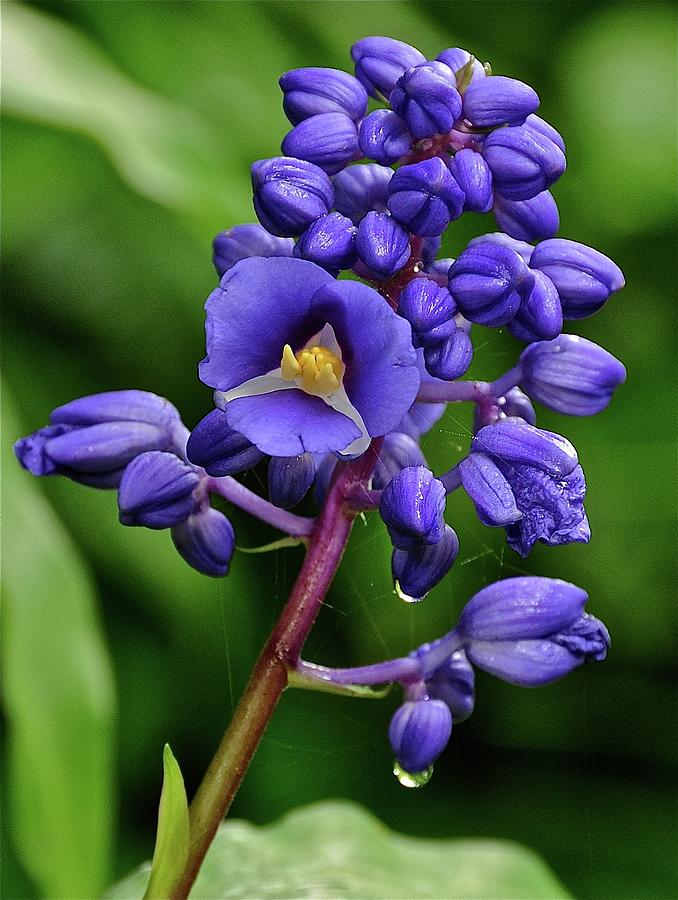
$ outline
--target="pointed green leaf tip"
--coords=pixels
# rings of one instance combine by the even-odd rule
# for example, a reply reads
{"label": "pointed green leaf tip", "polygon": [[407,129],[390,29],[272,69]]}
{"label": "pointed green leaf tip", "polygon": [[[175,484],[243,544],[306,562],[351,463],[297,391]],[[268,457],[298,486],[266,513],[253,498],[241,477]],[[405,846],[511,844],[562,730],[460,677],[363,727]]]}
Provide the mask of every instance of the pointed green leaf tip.
{"label": "pointed green leaf tip", "polygon": [[189,823],[187,799],[182,774],[168,744],[165,744],[163,752],[163,783],[159,807],[157,833],[150,877],[143,900],[161,900],[168,897],[173,887],[182,873],[188,855],[189,837]]}
{"label": "pointed green leaf tip", "polygon": [[[540,858],[529,849],[508,841],[484,839],[421,839],[394,833],[366,810],[349,802],[331,801],[297,809],[278,822],[262,827],[233,819],[220,826],[190,895],[196,898],[229,898],[235,900],[330,897],[345,900],[439,900],[443,897],[470,900],[564,900],[570,896]],[[141,868],[105,893],[106,900],[135,900],[142,894],[145,868]]]}

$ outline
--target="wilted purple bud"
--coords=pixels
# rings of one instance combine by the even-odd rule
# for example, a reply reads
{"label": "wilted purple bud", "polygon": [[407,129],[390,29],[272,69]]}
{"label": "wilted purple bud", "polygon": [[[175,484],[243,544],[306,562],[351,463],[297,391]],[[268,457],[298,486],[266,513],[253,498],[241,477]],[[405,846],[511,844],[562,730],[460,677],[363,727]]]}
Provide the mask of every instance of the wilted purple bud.
{"label": "wilted purple bud", "polygon": [[516,504],[513,492],[509,483],[493,460],[484,453],[472,452],[459,465],[459,471],[464,489],[474,503],[480,521],[484,524],[492,526],[506,526],[520,519],[522,515]]}
{"label": "wilted purple bud", "polygon": [[464,642],[467,655],[473,664],[511,683],[531,687],[549,683],[565,675],[589,658],[604,659],[609,645],[609,635],[603,623],[583,612],[587,597],[585,592],[573,585],[559,580],[529,576],[502,580],[480,591],[464,609],[457,630]]}
{"label": "wilted purple bud", "polygon": [[388,37],[375,36],[361,39],[351,47],[351,56],[355,63],[356,76],[371,95],[377,99],[387,98],[398,80],[406,69],[427,61],[422,53],[408,44]]}
{"label": "wilted purple bud", "polygon": [[74,480],[94,487],[109,488],[117,486],[126,465],[139,454],[151,450],[183,449],[185,430],[175,408],[165,399],[145,391],[129,390],[102,393],[80,398],[55,409],[50,416],[51,424],[16,442],[14,450],[21,465],[36,476],[62,474]]}
{"label": "wilted purple bud", "polygon": [[362,121],[359,128],[359,148],[365,156],[383,165],[389,165],[396,162],[410,151],[414,139],[400,118],[392,110],[378,109],[368,114]]}
{"label": "wilted purple bud", "polygon": [[464,210],[485,213],[492,207],[493,200],[492,181],[492,174],[482,155],[470,149],[462,149],[455,154],[448,163],[450,170],[465,196]]}
{"label": "wilted purple bud", "polygon": [[530,114],[524,123],[534,130],[539,132],[549,139],[558,146],[564,154],[566,151],[565,143],[559,132],[545,120],[536,114]]}
{"label": "wilted purple bud", "polygon": [[594,249],[580,243],[564,239],[552,239],[540,242],[535,249],[530,262],[530,267],[543,271],[556,286],[561,299],[564,316],[569,319],[578,319],[587,317],[598,311],[612,294],[622,288],[625,283],[623,274],[617,265],[605,255]]}
{"label": "wilted purple bud", "polygon": [[301,236],[294,249],[294,255],[314,262],[332,273],[351,268],[357,259],[356,239],[357,231],[351,220],[337,212],[332,212],[314,221]]}
{"label": "wilted purple bud", "polygon": [[464,374],[470,366],[473,356],[473,344],[469,335],[464,329],[455,326],[454,331],[441,342],[424,346],[424,360],[427,371],[435,377],[444,380],[453,380]]}
{"label": "wilted purple bud", "polygon": [[303,160],[284,157],[276,157],[257,161],[251,167],[255,211],[262,225],[274,235],[290,237],[299,235],[318,217],[330,211],[334,201],[334,191],[328,175],[319,167]]}
{"label": "wilted purple bud", "polygon": [[448,707],[451,713],[454,724],[458,724],[469,718],[474,709],[475,691],[475,672],[468,662],[464,650],[453,652],[444,663],[435,670],[431,676],[426,678],[426,687],[430,698],[443,701]]}
{"label": "wilted purple bud", "polygon": [[622,363],[606,350],[589,340],[573,335],[562,334],[554,340],[532,343],[522,354],[520,360],[522,373],[521,383],[532,398],[556,411],[572,415],[594,415],[608,406],[614,390],[626,380],[626,370]]}
{"label": "wilted purple bud", "polygon": [[584,506],[586,484],[581,466],[576,466],[569,474],[560,477],[551,475],[533,466],[498,462],[500,467],[510,484],[518,507],[524,515],[520,520],[506,528],[507,544],[524,558],[528,556],[534,544],[538,541],[554,546],[575,542],[588,543],[591,533]]}
{"label": "wilted purple bud", "polygon": [[493,174],[493,186],[496,194],[500,194],[510,200],[524,200],[529,199],[544,191],[562,175],[566,167],[565,154],[550,138],[526,125],[512,126],[495,130],[485,139],[482,152]]}
{"label": "wilted purple bud", "polygon": [[452,716],[448,707],[442,700],[427,699],[406,702],[395,712],[389,727],[389,738],[396,760],[405,772],[413,775],[424,771],[430,767],[446,747],[451,735],[452,727]]}
{"label": "wilted purple bud", "polygon": [[477,246],[483,244],[490,243],[511,249],[523,258],[524,262],[529,266],[530,261],[534,248],[531,244],[517,240],[501,232],[492,232],[474,238],[469,242],[468,247]]}
{"label": "wilted purple bud", "polygon": [[500,398],[499,402],[502,412],[508,417],[516,417],[521,418],[534,427],[536,423],[536,413],[529,397],[524,394],[517,386],[508,391],[504,397]]}
{"label": "wilted purple bud", "polygon": [[507,234],[519,240],[526,241],[535,241],[553,237],[557,232],[560,224],[558,208],[553,197],[549,191],[544,191],[527,200],[512,201],[500,196],[496,197],[493,207],[493,212],[498,226]]}
{"label": "wilted purple bud", "polygon": [[465,50],[460,48],[449,48],[440,53],[435,59],[445,64],[457,75],[461,69],[470,65],[466,81],[470,83],[473,79],[484,78],[486,75],[485,69],[482,63]]}
{"label": "wilted purple bud", "polygon": [[447,288],[428,278],[421,277],[412,279],[402,290],[398,304],[397,313],[409,321],[413,331],[417,334],[430,331],[451,322],[457,310],[456,304]]}
{"label": "wilted purple bud", "polygon": [[240,473],[256,466],[265,456],[242,435],[231,428],[227,423],[226,413],[216,408],[200,421],[190,435],[186,448],[187,457],[194,465],[202,467],[210,476],[219,477]]}
{"label": "wilted purple bud", "polygon": [[335,197],[334,205],[336,210],[357,225],[369,211],[385,212],[388,195],[388,186],[394,173],[391,168],[375,164],[359,164],[345,169],[335,175],[332,180],[334,185]]}
{"label": "wilted purple bud", "polygon": [[269,499],[275,506],[285,509],[293,508],[303,499],[314,480],[316,470],[313,456],[308,452],[297,456],[289,457],[271,457],[268,468],[268,487]]}
{"label": "wilted purple bud", "polygon": [[171,533],[176,549],[188,564],[201,573],[215,577],[223,576],[228,573],[231,559],[235,548],[235,535],[230,521],[221,512],[208,507],[200,510],[172,528]]}
{"label": "wilted purple bud", "polygon": [[550,475],[557,477],[565,476],[572,472],[578,463],[577,453],[573,445],[565,438],[557,434],[534,427],[521,419],[507,418],[481,429],[474,437],[471,446],[471,451],[489,454],[503,462],[514,464],[522,464],[542,470]]}
{"label": "wilted purple bud", "polygon": [[461,113],[462,101],[456,86],[456,79],[451,69],[443,63],[435,61],[423,63],[407,70],[397,82],[389,97],[390,106],[402,118],[412,135],[419,139],[449,132]]}
{"label": "wilted purple bud", "polygon": [[506,324],[514,317],[520,306],[522,298],[528,295],[534,283],[534,277],[519,254],[510,248],[491,242],[479,242],[471,245],[463,251],[449,270],[449,289],[461,312],[469,321],[493,327]]}
{"label": "wilted purple bud", "polygon": [[356,78],[344,71],[330,68],[307,67],[293,70],[282,75],[279,80],[279,84],[284,94],[283,105],[285,113],[292,124],[296,125],[303,120],[316,115],[333,112],[344,113],[354,120],[360,119],[366,113],[368,97],[364,87]]}
{"label": "wilted purple bud", "polygon": [[556,337],[562,331],[563,323],[563,315],[560,297],[553,283],[544,273],[533,269],[534,279],[534,284],[529,294],[523,298],[518,312],[514,318],[508,325],[509,331],[516,337],[524,341],[546,340]]}
{"label": "wilted purple bud", "polygon": [[140,454],[127,466],[121,480],[118,494],[119,518],[122,525],[141,526],[156,529],[168,528],[186,519],[192,513],[195,501],[193,494],[200,480],[194,468],[172,453],[156,451]]}
{"label": "wilted purple bud", "polygon": [[449,571],[457,557],[459,550],[459,542],[456,534],[450,526],[446,525],[442,538],[434,545],[421,545],[409,551],[394,549],[392,556],[392,575],[401,596],[412,602],[420,601]]}
{"label": "wilted purple bud", "polygon": [[458,218],[461,214],[464,202],[464,194],[442,159],[437,156],[426,160],[403,166],[396,171],[390,183],[388,207],[393,216],[405,226],[413,234],[424,236],[435,236],[443,233],[451,220]]}
{"label": "wilted purple bud", "polygon": [[441,539],[445,527],[444,516],[446,495],[444,486],[425,466],[410,466],[402,469],[389,483],[383,491],[380,503],[380,513],[388,529],[393,546],[401,550],[409,550],[421,544],[435,544]]}
{"label": "wilted purple bud", "polygon": [[393,217],[385,213],[369,212],[359,224],[356,245],[360,259],[370,271],[382,279],[388,278],[401,269],[409,260],[411,251],[408,234]]}
{"label": "wilted purple bud", "polygon": [[350,117],[343,113],[323,113],[304,120],[294,127],[283,139],[281,147],[283,154],[313,163],[330,175],[337,173],[350,162],[362,157],[358,144],[358,133],[356,125]]}
{"label": "wilted purple bud", "polygon": [[484,78],[475,78],[463,94],[463,116],[477,128],[490,128],[504,124],[519,125],[523,123],[527,116],[535,112],[540,102],[537,93],[528,85],[516,79],[503,76],[491,76]]}
{"label": "wilted purple bud", "polygon": [[290,257],[293,253],[294,243],[292,239],[273,236],[259,224],[245,224],[236,226],[217,235],[213,241],[213,255],[212,259],[219,278],[237,262],[242,259],[254,256],[270,257],[277,256]]}
{"label": "wilted purple bud", "polygon": [[405,467],[416,466],[426,466],[426,461],[420,447],[415,438],[405,433],[394,431],[386,435],[380,450],[372,478],[373,488],[378,489],[384,489],[394,477]]}

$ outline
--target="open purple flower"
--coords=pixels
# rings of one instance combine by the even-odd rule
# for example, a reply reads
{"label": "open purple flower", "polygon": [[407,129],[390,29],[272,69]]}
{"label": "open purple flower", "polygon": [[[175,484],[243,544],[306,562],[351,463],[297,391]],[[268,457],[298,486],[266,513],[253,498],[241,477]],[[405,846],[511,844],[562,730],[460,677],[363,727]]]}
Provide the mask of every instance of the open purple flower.
{"label": "open purple flower", "polygon": [[200,365],[200,378],[214,389],[217,406],[225,411],[228,425],[267,454],[278,456],[333,452],[352,457],[365,452],[372,438],[393,430],[415,400],[420,380],[409,324],[390,309],[373,289],[355,282],[334,280],[327,272],[312,263],[294,258],[247,259],[235,264],[207,300],[207,355]]}

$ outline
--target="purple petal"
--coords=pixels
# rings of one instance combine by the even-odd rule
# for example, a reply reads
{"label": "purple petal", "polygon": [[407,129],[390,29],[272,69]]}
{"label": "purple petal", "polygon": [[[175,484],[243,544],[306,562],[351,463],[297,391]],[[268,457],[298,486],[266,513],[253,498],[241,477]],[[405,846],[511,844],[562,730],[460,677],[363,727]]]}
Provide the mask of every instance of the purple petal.
{"label": "purple petal", "polygon": [[518,508],[510,485],[500,470],[489,456],[481,453],[472,453],[460,463],[459,468],[463,487],[474,503],[479,517],[483,524],[494,526],[506,526],[520,519],[522,514]]}

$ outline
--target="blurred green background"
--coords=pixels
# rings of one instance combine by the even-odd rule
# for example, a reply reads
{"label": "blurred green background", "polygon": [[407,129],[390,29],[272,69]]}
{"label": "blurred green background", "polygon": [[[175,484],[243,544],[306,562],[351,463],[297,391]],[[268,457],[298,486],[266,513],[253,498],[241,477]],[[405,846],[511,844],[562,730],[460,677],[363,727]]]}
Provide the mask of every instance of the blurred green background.
{"label": "blurred green background", "polygon": [[[6,897],[90,896],[152,853],[163,743],[169,740],[192,793],[201,777],[257,654],[286,596],[301,557],[295,549],[262,556],[237,555],[229,578],[213,582],[188,569],[174,552],[168,534],[122,528],[117,522],[115,496],[56,479],[36,482],[15,466],[8,448],[16,437],[43,425],[52,407],[92,391],[141,387],[172,398],[190,427],[211,408],[210,392],[195,377],[204,348],[202,301],[214,285],[209,242],[216,231],[252,219],[248,163],[276,153],[286,129],[276,79],[285,70],[310,64],[350,68],[349,46],[364,34],[388,34],[414,44],[429,56],[457,44],[538,89],[543,115],[564,134],[569,170],[553,190],[561,210],[561,235],[594,245],[622,265],[628,286],[594,318],[567,328],[601,343],[627,364],[629,378],[610,408],[594,419],[571,420],[540,409],[539,424],[573,439],[588,478],[592,543],[555,549],[539,546],[526,562],[504,548],[503,535],[480,526],[461,495],[449,500],[448,518],[460,535],[462,552],[452,574],[420,606],[406,607],[391,592],[388,541],[379,523],[357,524],[347,558],[304,655],[326,664],[358,664],[398,654],[448,629],[465,600],[484,583],[522,571],[566,578],[586,588],[614,637],[610,658],[548,688],[528,692],[479,675],[476,714],[457,731],[428,788],[407,792],[393,779],[386,730],[397,696],[378,703],[291,691],[284,697],[231,813],[263,824],[302,803],[333,797],[354,798],[395,828],[412,835],[508,837],[535,847],[574,894],[586,898],[665,898],[677,896],[676,842],[675,295],[675,5],[658,3],[532,2],[55,2],[4,5],[3,179],[5,428],[3,437],[4,523],[5,790],[3,891]],[[433,468],[449,467],[468,446],[469,415],[454,408],[424,442]],[[490,379],[512,364],[520,346],[508,336],[489,332],[480,340],[471,374]],[[448,253],[454,256],[471,236],[495,228],[490,217],[469,216],[450,227]],[[254,547],[274,536],[234,511],[239,544]],[[245,480],[257,490],[266,472],[254,471]]]}

